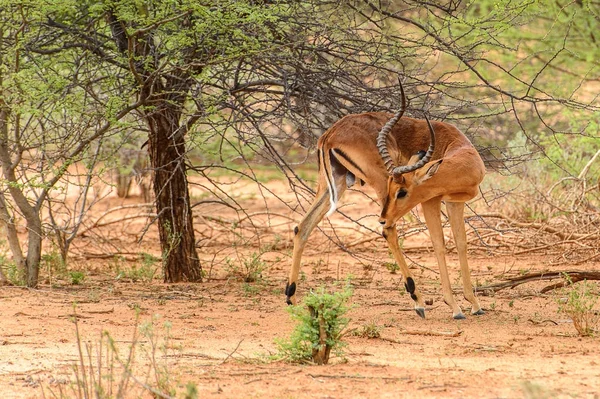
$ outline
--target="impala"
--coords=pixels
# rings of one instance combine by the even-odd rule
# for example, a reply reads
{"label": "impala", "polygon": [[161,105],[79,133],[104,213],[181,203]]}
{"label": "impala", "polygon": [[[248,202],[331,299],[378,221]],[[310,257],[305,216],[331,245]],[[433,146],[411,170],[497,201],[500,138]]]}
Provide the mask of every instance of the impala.
{"label": "impala", "polygon": [[415,304],[415,310],[420,317],[425,317],[424,301],[399,247],[397,236],[396,222],[417,205],[421,204],[426,223],[429,230],[440,273],[444,301],[452,310],[454,319],[465,318],[452,293],[445,257],[445,246],[441,220],[441,202],[445,201],[446,207],[458,254],[465,298],[471,305],[471,314],[481,316],[484,312],[474,294],[467,259],[467,246],[464,219],[464,203],[477,195],[479,186],[485,174],[485,167],[478,153],[466,136],[455,127],[447,123],[403,117],[406,106],[405,96],[401,86],[402,106],[396,114],[373,112],[345,116],[338,121],[318,139],[318,187],[314,201],[305,216],[294,230],[294,245],[292,265],[285,291],[288,305],[296,303],[295,297],[302,253],[310,233],[323,218],[332,214],[336,209],[336,205],[346,189],[357,183],[372,185],[382,206],[379,222],[383,228],[383,235],[404,278],[405,287]]}

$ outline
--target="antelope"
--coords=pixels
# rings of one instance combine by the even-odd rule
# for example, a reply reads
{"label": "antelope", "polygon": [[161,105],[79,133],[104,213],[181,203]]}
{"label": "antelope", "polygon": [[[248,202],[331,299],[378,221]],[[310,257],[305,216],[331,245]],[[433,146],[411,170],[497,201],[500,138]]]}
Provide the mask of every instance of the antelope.
{"label": "antelope", "polygon": [[484,177],[485,168],[481,158],[467,137],[453,125],[447,123],[403,117],[407,105],[404,92],[401,85],[402,107],[394,114],[376,112],[348,115],[337,121],[319,138],[317,150],[319,171],[316,196],[308,211],[294,230],[294,244],[292,264],[285,291],[287,304],[296,304],[296,290],[302,254],[309,235],[321,220],[335,212],[337,204],[346,189],[358,183],[372,186],[382,207],[379,222],[383,229],[382,233],[401,271],[406,289],[414,303],[416,312],[420,317],[425,318],[424,299],[418,288],[399,247],[396,226],[396,222],[420,203],[439,267],[444,301],[451,309],[454,319],[465,319],[464,314],[453,297],[445,257],[445,246],[441,220],[441,204],[444,200],[458,253],[465,299],[471,303],[471,315],[485,314],[474,294],[467,259],[467,247],[464,218],[464,203],[478,195],[478,187]]}

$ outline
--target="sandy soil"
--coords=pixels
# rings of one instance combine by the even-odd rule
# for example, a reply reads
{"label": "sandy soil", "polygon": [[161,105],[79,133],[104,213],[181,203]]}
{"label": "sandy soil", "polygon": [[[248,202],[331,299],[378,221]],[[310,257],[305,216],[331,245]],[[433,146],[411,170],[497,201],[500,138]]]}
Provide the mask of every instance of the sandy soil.
{"label": "sandy soil", "polygon": [[[154,336],[161,344],[167,335],[164,322],[171,324],[167,355],[156,350],[156,363],[182,398],[186,383],[196,383],[199,398],[384,398],[411,397],[444,398],[501,398],[600,397],[600,349],[598,338],[579,338],[570,319],[557,312],[560,292],[539,293],[548,282],[532,283],[479,298],[487,314],[456,322],[442,300],[435,259],[427,247],[426,231],[410,237],[404,243],[419,285],[433,305],[428,306],[426,320],[416,315],[399,274],[392,274],[383,264],[389,260],[383,240],[375,239],[353,247],[354,257],[335,247],[322,232],[315,232],[304,257],[304,280],[299,287],[299,296],[324,284],[330,287],[352,275],[353,292],[350,329],[358,331],[369,325],[379,326],[381,338],[368,338],[348,333],[346,358],[333,358],[327,366],[297,365],[270,357],[278,351],[274,340],[288,337],[294,326],[285,307],[283,290],[290,261],[292,229],[299,216],[274,203],[269,203],[270,211],[281,215],[268,219],[263,215],[265,200],[247,195],[244,200],[254,221],[262,227],[232,235],[225,222],[234,217],[217,204],[197,207],[197,227],[203,265],[210,278],[202,284],[164,284],[159,280],[131,282],[118,271],[141,266],[139,252],[158,254],[157,233],[150,228],[139,245],[145,220],[131,219],[88,231],[75,245],[68,270],[87,270],[82,285],[72,285],[65,272],[48,275],[37,290],[0,286],[0,398],[47,398],[62,390],[76,397],[70,390],[75,379],[72,365],[78,362],[77,339],[73,315],[77,314],[80,342],[97,351],[103,331],[110,333],[124,359],[136,328],[153,320]],[[555,255],[495,256],[476,251],[470,257],[473,279],[481,285],[496,282],[501,274],[566,269],[555,261]],[[138,338],[134,376],[152,386],[154,374],[147,368],[153,340],[143,335]],[[258,252],[265,267],[258,282],[246,283],[235,277],[244,262]],[[369,238],[339,214],[331,218],[343,243]],[[118,205],[132,205],[138,200],[109,197],[97,206],[96,217]],[[448,257],[454,289],[460,291],[457,256],[451,252]],[[128,397],[152,396],[133,382]],[[129,208],[111,214],[115,221],[141,209]],[[365,198],[350,198],[346,201],[376,210]],[[598,270],[600,263],[589,262],[577,267],[583,270]],[[119,251],[121,258],[99,259],[99,255]],[[289,195],[282,184],[271,188],[279,195]],[[364,223],[377,228],[375,215]],[[468,311],[468,303],[457,293],[461,306]],[[322,231],[330,232],[326,221]]]}

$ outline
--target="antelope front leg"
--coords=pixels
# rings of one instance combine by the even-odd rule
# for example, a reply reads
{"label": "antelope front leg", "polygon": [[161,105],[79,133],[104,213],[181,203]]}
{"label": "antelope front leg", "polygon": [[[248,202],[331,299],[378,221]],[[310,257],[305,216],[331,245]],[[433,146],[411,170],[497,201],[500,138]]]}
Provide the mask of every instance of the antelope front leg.
{"label": "antelope front leg", "polygon": [[423,298],[416,286],[415,281],[402,254],[399,247],[396,230],[396,225],[391,225],[393,226],[383,228],[383,235],[386,240],[394,258],[400,268],[400,269],[405,281],[405,287],[415,304],[415,311],[420,317],[425,318],[425,311]]}

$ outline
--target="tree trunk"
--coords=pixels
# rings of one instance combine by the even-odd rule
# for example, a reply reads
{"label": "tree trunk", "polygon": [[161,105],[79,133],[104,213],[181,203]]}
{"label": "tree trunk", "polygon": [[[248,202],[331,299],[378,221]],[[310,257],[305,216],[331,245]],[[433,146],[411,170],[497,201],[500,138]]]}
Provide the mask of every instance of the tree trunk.
{"label": "tree trunk", "polygon": [[150,129],[148,147],[153,174],[153,185],[155,194],[165,282],[180,282],[184,281],[197,282],[202,281],[202,268],[196,251],[192,212],[189,197],[185,160],[185,143],[183,134],[177,134],[179,128],[180,108],[166,101],[156,102],[156,107],[145,114]]}
{"label": "tree trunk", "polygon": [[42,239],[42,225],[38,213],[36,217],[30,220],[27,220],[28,238],[28,248],[26,261],[27,269],[27,287],[36,288],[38,284],[40,261],[41,261]]}
{"label": "tree trunk", "polygon": [[[0,226],[3,225],[6,233],[8,243],[13,257],[13,261],[20,276],[23,277],[26,275],[25,264],[25,259],[22,252],[16,228],[14,221],[7,208],[4,193],[0,193]],[[6,278],[3,274],[0,268],[0,282],[6,282]]]}

